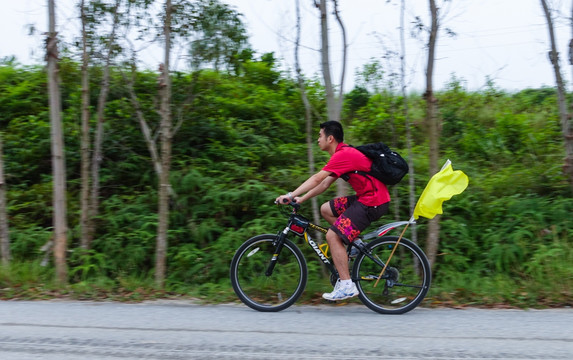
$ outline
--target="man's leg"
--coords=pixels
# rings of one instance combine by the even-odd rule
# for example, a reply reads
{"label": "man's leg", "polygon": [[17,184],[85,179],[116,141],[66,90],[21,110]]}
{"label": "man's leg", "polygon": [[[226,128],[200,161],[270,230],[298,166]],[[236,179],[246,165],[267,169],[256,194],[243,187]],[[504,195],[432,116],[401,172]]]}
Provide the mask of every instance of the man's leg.
{"label": "man's leg", "polygon": [[[331,229],[329,229],[326,235],[326,239],[329,247],[334,264],[339,274],[339,278],[342,280],[350,280],[350,276],[348,266],[348,258],[346,248],[338,234]],[[323,203],[320,209],[322,217],[331,225],[336,221],[339,215],[334,213],[332,209],[331,201]]]}
{"label": "man's leg", "polygon": [[330,224],[332,225],[336,220],[338,216],[338,215],[333,214],[330,202],[325,202],[321,207],[320,209],[322,217]]}
{"label": "man's leg", "polygon": [[358,295],[359,293],[355,285],[352,281],[350,277],[348,265],[348,259],[345,246],[339,236],[333,230],[329,229],[326,236],[334,264],[339,274],[339,279],[336,284],[333,291],[330,293],[325,293],[321,296],[325,299],[332,301],[349,299]]}
{"label": "man's leg", "polygon": [[350,277],[348,265],[348,258],[346,248],[343,243],[339,236],[333,230],[329,229],[326,235],[327,242],[331,253],[334,264],[339,274],[339,278],[342,280],[350,280]]}

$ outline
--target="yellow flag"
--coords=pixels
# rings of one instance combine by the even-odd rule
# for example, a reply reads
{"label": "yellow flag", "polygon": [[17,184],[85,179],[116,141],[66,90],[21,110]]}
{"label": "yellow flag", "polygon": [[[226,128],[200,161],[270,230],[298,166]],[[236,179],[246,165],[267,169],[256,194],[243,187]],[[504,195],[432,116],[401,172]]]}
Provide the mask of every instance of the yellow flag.
{"label": "yellow flag", "polygon": [[419,199],[414,210],[413,218],[417,219],[421,216],[431,219],[438,214],[442,214],[442,203],[453,196],[461,193],[467,188],[469,181],[468,177],[461,170],[453,171],[451,163],[449,159],[441,170],[431,178]]}

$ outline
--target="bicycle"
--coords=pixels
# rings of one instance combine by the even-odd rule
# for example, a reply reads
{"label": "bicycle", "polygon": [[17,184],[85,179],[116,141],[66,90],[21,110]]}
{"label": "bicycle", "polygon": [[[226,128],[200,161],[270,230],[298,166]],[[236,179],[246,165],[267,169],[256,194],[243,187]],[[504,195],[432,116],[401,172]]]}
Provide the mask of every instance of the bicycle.
{"label": "bicycle", "polygon": [[[289,218],[285,229],[275,234],[265,234],[252,237],[243,243],[236,252],[231,262],[230,276],[233,289],[241,301],[252,309],[264,312],[276,312],[286,309],[296,302],[306,287],[308,271],[304,255],[294,242],[288,238],[291,234],[304,239],[330,272],[330,283],[334,286],[338,278],[338,274],[328,255],[328,243],[318,245],[308,233],[309,228],[324,233],[329,229],[313,223],[299,213],[300,205],[291,201],[292,212],[287,209]],[[431,281],[431,271],[428,259],[420,247],[408,239],[385,235],[391,230],[410,223],[406,220],[383,225],[376,230],[359,237],[347,247],[350,262],[353,247],[358,250],[351,272],[351,277],[358,289],[361,302],[373,311],[383,314],[402,314],[410,311],[420,304],[428,292]]]}

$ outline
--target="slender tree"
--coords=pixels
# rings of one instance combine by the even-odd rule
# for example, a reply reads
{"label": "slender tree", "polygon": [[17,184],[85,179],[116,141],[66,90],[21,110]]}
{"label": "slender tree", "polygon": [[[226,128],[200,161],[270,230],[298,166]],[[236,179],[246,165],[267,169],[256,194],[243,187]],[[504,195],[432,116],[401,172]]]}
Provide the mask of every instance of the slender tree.
{"label": "slender tree", "polygon": [[[573,102],[570,102],[570,115],[567,122],[562,125],[563,129],[563,133],[565,137],[566,156],[565,165],[565,172],[569,174],[569,178],[570,184],[573,190],[573,119],[571,116],[573,113]],[[573,65],[573,34],[570,41],[569,50],[569,57],[570,65]],[[573,32],[573,6],[572,4],[571,12],[571,16],[570,20],[571,22],[572,30]]]}
{"label": "slender tree", "polygon": [[[163,287],[166,273],[166,257],[168,245],[169,211],[169,199],[175,195],[169,181],[169,174],[171,162],[172,142],[175,134],[184,121],[181,109],[188,109],[197,95],[192,90],[198,78],[198,72],[193,74],[189,93],[184,102],[178,105],[178,123],[173,127],[172,92],[170,74],[170,53],[176,39],[193,39],[189,53],[193,56],[191,65],[196,66],[209,62],[216,66],[223,65],[222,61],[227,60],[227,66],[233,62],[236,54],[246,42],[246,31],[239,18],[239,14],[217,0],[194,2],[181,0],[166,2],[162,25],[163,33],[156,37],[164,39],[164,60],[159,69],[158,88],[159,86],[160,120],[158,138],[153,134],[153,130],[146,118],[134,88],[136,68],[136,51],[131,43],[133,57],[131,61],[132,74],[130,79],[124,74],[133,107],[150,154],[159,183],[158,198],[158,224],[156,244],[155,275],[156,284],[159,288]],[[214,49],[207,39],[216,36],[215,46],[220,46],[220,49]],[[148,9],[148,2],[142,2],[143,8]]]}
{"label": "slender tree", "polygon": [[346,42],[346,32],[338,10],[338,2],[333,0],[335,9],[334,13],[342,32],[343,50],[343,56],[341,78],[338,96],[336,95],[335,86],[332,79],[330,63],[330,49],[328,23],[328,0],[316,0],[315,5],[319,10],[320,14],[321,52],[321,64],[325,89],[328,117],[329,120],[340,121],[343,98],[343,89],[346,64],[347,43]]}
{"label": "slender tree", "polygon": [[103,71],[103,75],[101,83],[97,106],[97,119],[93,151],[91,162],[91,185],[89,201],[89,212],[86,225],[87,230],[84,247],[89,248],[94,237],[95,229],[95,220],[99,212],[100,170],[103,157],[103,146],[105,115],[105,111],[110,84],[110,70],[116,33],[119,23],[119,7],[122,0],[116,0],[113,9],[113,19],[112,28],[109,36]]}
{"label": "slender tree", "polygon": [[338,6],[338,0],[333,0],[334,6],[334,14],[338,24],[341,30],[342,38],[342,43],[343,47],[342,52],[342,67],[341,71],[339,88],[336,107],[336,111],[340,119],[341,115],[342,109],[344,90],[344,84],[346,71],[347,57],[347,43],[346,30],[341,18]]}
{"label": "slender tree", "polygon": [[[406,67],[406,62],[405,35],[405,26],[404,22],[405,14],[405,6],[406,0],[401,0],[400,25],[400,41],[401,45],[400,64],[400,75],[401,91],[403,99],[403,109],[406,131],[406,141],[408,150],[409,166],[409,202],[410,214],[413,214],[416,200],[415,181],[414,156],[412,148],[412,132],[409,114],[407,90],[407,86],[405,77]],[[417,244],[417,231],[416,224],[412,224],[410,227],[411,231],[411,239]]]}
{"label": "slender tree", "polygon": [[84,249],[88,249],[90,241],[89,238],[89,219],[90,167],[90,147],[89,122],[90,118],[89,99],[89,73],[88,68],[89,64],[87,27],[88,23],[85,0],[82,0],[80,4],[80,14],[82,30],[82,60],[81,75],[82,95],[81,100],[82,104],[81,121],[81,181],[80,208],[81,208],[80,223],[81,231],[80,246]]}
{"label": "slender tree", "polygon": [[326,96],[328,119],[331,120],[340,121],[339,114],[336,113],[336,106],[330,66],[329,49],[328,17],[327,8],[327,4],[328,0],[320,0],[314,3],[320,11],[321,45],[321,65],[325,88]]}
{"label": "slender tree", "polygon": [[[572,3],[571,11],[571,15],[570,19],[571,23],[571,28],[572,32],[571,39],[569,43],[569,63],[572,67],[573,65],[573,5]],[[573,72],[571,73],[572,77],[573,77]]]}
{"label": "slender tree", "polygon": [[132,75],[131,79],[126,79],[126,81],[130,95],[130,99],[140,126],[140,128],[152,160],[153,167],[157,176],[159,177],[162,170],[159,152],[158,151],[156,142],[151,129],[146,119],[139,100],[137,97],[134,87],[136,71],[135,64],[135,60],[132,61]]}
{"label": "slender tree", "polygon": [[[428,44],[428,54],[426,72],[426,91],[424,95],[426,102],[426,123],[429,140],[429,167],[430,177],[439,171],[439,141],[440,135],[438,110],[437,101],[433,91],[433,77],[435,57],[435,49],[437,40],[439,23],[438,20],[438,10],[435,0],[429,0],[430,7],[431,23]],[[437,216],[429,221],[427,239],[426,250],[431,266],[435,263],[439,243],[440,221],[440,217]]]}
{"label": "slender tree", "polygon": [[50,111],[51,145],[52,159],[53,185],[53,217],[54,239],[54,253],[56,272],[56,281],[60,284],[67,284],[67,266],[66,262],[67,240],[67,232],[68,228],[67,221],[66,186],[65,158],[62,121],[61,114],[61,97],[58,64],[58,46],[56,29],[55,6],[55,0],[48,0],[48,18],[49,30],[47,40],[47,60],[48,88]]}
{"label": "slender tree", "polygon": [[561,74],[561,70],[559,62],[559,54],[557,50],[556,39],[554,30],[553,19],[551,12],[546,0],[541,0],[541,3],[547,23],[550,43],[549,59],[553,67],[556,81],[561,128],[564,138],[565,152],[566,154],[563,168],[564,172],[568,179],[573,191],[573,129],[571,117],[568,111],[565,86],[563,78]]}
{"label": "slender tree", "polygon": [[[172,9],[177,9],[172,12],[172,25],[171,33],[173,38],[193,39],[190,45],[190,65],[194,68],[210,63],[217,67],[223,65],[228,68],[236,59],[238,53],[246,43],[247,36],[245,28],[240,19],[240,14],[221,3],[215,0],[200,2],[192,2],[180,0],[172,4]],[[137,52],[131,42],[132,56],[130,60],[131,66],[131,78],[123,74],[138,121],[151,158],[156,175],[160,177],[161,171],[161,157],[157,139],[152,128],[144,113],[139,99],[134,88],[137,71]],[[185,101],[177,106],[177,116],[178,120],[171,132],[172,139],[183,123],[183,113],[189,109],[197,95],[194,91],[200,72],[196,71],[192,76],[192,80]],[[142,8],[148,11],[148,3],[143,3]],[[173,188],[170,186],[170,194],[174,195]],[[217,39],[213,42],[209,42],[212,37]],[[224,60],[228,61],[223,64]]]}
{"label": "slender tree", "polygon": [[[307,156],[309,167],[309,174],[315,174],[315,164],[313,148],[314,143],[313,138],[314,132],[313,132],[312,109],[310,102],[307,95],[302,70],[300,66],[299,53],[301,33],[301,28],[300,5],[299,0],[296,0],[296,12],[297,22],[295,48],[295,65],[298,83],[302,101],[304,106],[305,112],[306,136],[307,152]],[[312,212],[315,223],[319,223],[320,219],[318,201],[315,196],[311,200]],[[322,240],[322,233],[318,232],[316,233],[317,239]]]}
{"label": "slender tree", "polygon": [[165,6],[164,35],[164,63],[162,64],[159,84],[161,103],[160,109],[161,119],[160,129],[161,147],[161,173],[159,177],[159,198],[158,200],[159,218],[156,249],[156,262],[155,275],[156,285],[163,289],[166,271],[166,257],[168,238],[167,236],[169,223],[169,191],[170,187],[169,174],[171,159],[172,136],[171,99],[171,82],[169,73],[171,44],[171,31],[172,7],[171,0],[166,0]]}
{"label": "slender tree", "polygon": [[7,213],[6,192],[6,186],[4,174],[3,147],[3,141],[1,133],[0,136],[0,245],[1,265],[5,266],[9,265],[11,256],[10,249],[9,229]]}
{"label": "slender tree", "polygon": [[[328,0],[315,0],[315,6],[319,9],[320,15],[321,51],[321,64],[325,89],[326,101],[328,120],[340,121],[342,108],[343,96],[343,90],[346,62],[346,51],[347,49],[345,29],[338,11],[338,1],[332,0],[335,8],[334,12],[338,23],[342,31],[343,51],[343,57],[340,88],[338,96],[336,97],[335,86],[332,80],[330,61],[330,52],[328,22]],[[337,195],[340,196],[347,194],[348,188],[343,181],[337,181]]]}

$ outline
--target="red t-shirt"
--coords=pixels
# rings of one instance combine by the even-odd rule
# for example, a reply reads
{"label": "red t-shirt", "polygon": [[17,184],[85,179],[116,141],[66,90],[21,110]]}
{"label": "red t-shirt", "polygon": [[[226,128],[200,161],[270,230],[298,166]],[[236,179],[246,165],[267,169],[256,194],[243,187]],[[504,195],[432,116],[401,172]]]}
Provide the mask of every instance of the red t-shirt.
{"label": "red t-shirt", "polygon": [[338,177],[349,172],[349,178],[348,182],[352,187],[356,193],[358,200],[363,204],[369,206],[377,206],[390,201],[390,196],[386,185],[373,177],[369,176],[365,176],[351,172],[358,171],[368,172],[372,166],[372,161],[358,150],[343,143],[339,143],[335,152],[331,157],[329,161],[322,170],[330,172]]}

